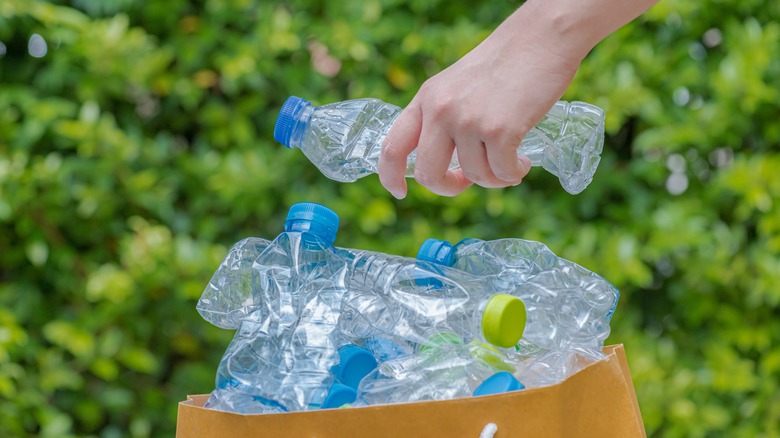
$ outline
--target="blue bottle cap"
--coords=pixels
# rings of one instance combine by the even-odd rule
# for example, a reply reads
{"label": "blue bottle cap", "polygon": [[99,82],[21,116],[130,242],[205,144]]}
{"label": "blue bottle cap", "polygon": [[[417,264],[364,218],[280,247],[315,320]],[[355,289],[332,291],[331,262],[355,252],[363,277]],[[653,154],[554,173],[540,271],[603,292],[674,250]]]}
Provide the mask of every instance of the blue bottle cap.
{"label": "blue bottle cap", "polygon": [[324,241],[332,245],[335,241],[339,223],[339,217],[334,211],[322,205],[309,202],[295,204],[289,209],[284,228],[285,232],[306,232],[314,234]]}
{"label": "blue bottle cap", "polygon": [[333,369],[334,373],[341,383],[354,389],[357,389],[360,382],[364,377],[376,369],[378,364],[372,353],[365,349],[353,344],[341,346],[338,351],[340,360],[340,364]]}
{"label": "blue bottle cap", "polygon": [[322,409],[337,408],[349,403],[353,403],[357,397],[357,392],[352,387],[337,383],[333,383],[327,395],[320,408]]}
{"label": "blue bottle cap", "polygon": [[475,389],[473,396],[477,396],[497,394],[524,389],[525,388],[510,372],[502,371],[495,374],[484,381]]}
{"label": "blue bottle cap", "polygon": [[286,100],[281,109],[275,124],[274,133],[274,139],[278,142],[289,148],[291,147],[291,139],[293,131],[297,121],[296,117],[301,110],[305,107],[311,105],[309,101],[295,96],[291,96]]}
{"label": "blue bottle cap", "polygon": [[434,239],[431,238],[426,240],[421,246],[417,255],[417,259],[434,263],[447,266],[453,266],[455,261],[455,254],[452,245],[448,242],[444,240]]}
{"label": "blue bottle cap", "polygon": [[381,337],[373,337],[366,340],[364,344],[365,348],[371,352],[377,358],[380,363],[410,354],[410,351],[399,344],[389,339]]}

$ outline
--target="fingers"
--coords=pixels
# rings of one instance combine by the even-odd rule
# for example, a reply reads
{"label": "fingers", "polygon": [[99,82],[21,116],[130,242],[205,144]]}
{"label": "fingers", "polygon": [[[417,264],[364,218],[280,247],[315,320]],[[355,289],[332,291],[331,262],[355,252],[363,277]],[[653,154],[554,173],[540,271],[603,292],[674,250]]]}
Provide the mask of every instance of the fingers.
{"label": "fingers", "polygon": [[422,115],[418,107],[411,105],[403,110],[392,126],[381,148],[380,156],[377,165],[377,169],[380,181],[383,187],[397,199],[402,199],[406,196],[407,188],[405,177],[407,165],[407,159],[417,146],[422,125]]}
{"label": "fingers", "polygon": [[408,187],[405,179],[408,156],[417,148],[414,177],[417,182],[434,193],[444,196],[454,196],[462,192],[472,184],[460,170],[450,171],[448,169],[455,147],[450,135],[443,127],[441,123],[428,123],[423,128],[422,112],[414,105],[410,104],[398,117],[383,143],[377,167],[380,182],[397,200],[406,197]]}
{"label": "fingers", "polygon": [[489,188],[501,188],[518,184],[521,179],[507,181],[497,177],[491,167],[488,159],[488,155],[485,145],[478,136],[470,135],[472,131],[462,133],[457,139],[457,145],[458,159],[464,175],[470,181],[482,187]]}
{"label": "fingers", "polygon": [[507,131],[501,130],[499,133],[493,132],[485,137],[485,147],[487,155],[487,160],[494,176],[501,181],[507,182],[504,186],[519,184],[530,170],[531,166],[530,160],[526,157],[522,157],[518,156],[517,151],[523,136],[512,135]]}
{"label": "fingers", "polygon": [[416,160],[414,175],[415,180],[432,192],[442,196],[454,196],[461,193],[473,183],[465,177],[463,170],[452,171],[448,169],[455,149],[455,145],[444,123],[431,122],[423,124]]}
{"label": "fingers", "polygon": [[[498,122],[494,119],[488,123],[481,117],[454,115],[452,108],[441,105],[441,101],[424,111],[424,106],[416,103],[417,95],[410,105],[401,113],[388,134],[382,146],[377,168],[381,184],[397,199],[403,199],[407,193],[406,173],[409,154],[416,150],[414,177],[417,182],[432,192],[444,196],[456,196],[474,183],[487,188],[500,188],[519,184],[529,171],[532,163],[525,157],[518,157],[517,151],[524,132],[519,134],[517,128],[510,123],[502,123],[496,128]],[[456,146],[461,170],[448,170]]]}

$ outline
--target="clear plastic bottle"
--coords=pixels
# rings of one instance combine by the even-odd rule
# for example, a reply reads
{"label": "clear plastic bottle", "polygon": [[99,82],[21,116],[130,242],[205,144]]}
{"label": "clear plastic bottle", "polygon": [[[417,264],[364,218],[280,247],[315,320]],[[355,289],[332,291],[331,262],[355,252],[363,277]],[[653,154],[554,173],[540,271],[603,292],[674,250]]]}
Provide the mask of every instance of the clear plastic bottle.
{"label": "clear plastic bottle", "polygon": [[260,304],[252,291],[252,266],[255,260],[271,242],[268,240],[256,237],[250,237],[240,241],[233,246],[215,273],[198,301],[196,308],[203,318],[214,325],[222,328],[236,330],[243,319],[255,308]]}
{"label": "clear plastic bottle", "polygon": [[508,361],[516,366],[512,373],[526,388],[535,388],[558,384],[589,365],[607,357],[599,350],[584,348],[552,349],[543,348],[521,341],[517,350],[508,352]]}
{"label": "clear plastic bottle", "polygon": [[358,389],[356,406],[414,402],[429,400],[445,400],[470,396],[487,379],[496,372],[492,366],[473,353],[474,345],[448,345],[444,348],[434,348],[417,354],[404,356],[381,363],[375,372],[363,379]]}
{"label": "clear plastic bottle", "polygon": [[400,339],[394,339],[388,336],[373,336],[364,340],[363,345],[364,348],[371,352],[379,363],[398,358],[399,357],[413,354],[414,350],[409,344]]}
{"label": "clear plastic bottle", "polygon": [[557,350],[576,348],[586,348],[599,351],[610,332],[609,324],[619,297],[619,292],[611,283],[594,273],[570,261],[558,257],[544,245],[538,242],[519,239],[504,239],[489,241],[467,239],[453,246],[445,241],[430,238],[420,248],[418,259],[437,263],[477,275],[497,288],[503,288],[524,301],[528,311],[528,322],[523,338],[541,347]]}
{"label": "clear plastic bottle", "polygon": [[[327,177],[337,181],[350,182],[376,172],[381,147],[385,137],[401,111],[398,107],[373,98],[348,100],[318,107],[303,99],[292,95],[284,104],[277,119],[274,134],[275,140],[291,148],[300,148],[307,157]],[[577,195],[589,185],[599,164],[604,140],[604,111],[589,103],[558,101],[539,124],[528,132],[518,147],[518,155],[526,155],[534,166],[540,166],[559,178],[561,184],[566,191]],[[406,177],[413,177],[415,157],[414,153],[409,157]],[[459,168],[455,155],[449,169]]]}
{"label": "clear plastic bottle", "polygon": [[494,288],[477,277],[461,271],[418,261],[414,259],[366,251],[349,252],[350,267],[349,290],[344,298],[339,325],[341,333],[350,339],[363,339],[386,335],[402,339],[416,346],[436,346],[442,342],[442,336],[455,336],[465,343],[476,340],[502,347],[513,347],[522,335],[525,325],[525,308],[521,300]]}
{"label": "clear plastic bottle", "polygon": [[[342,393],[343,388],[334,385],[335,377],[330,371],[339,361],[336,329],[343,295],[346,291],[347,263],[333,248],[339,217],[324,206],[311,203],[293,205],[288,214],[284,232],[271,242],[255,259],[252,266],[252,295],[256,308],[241,320],[239,327],[219,365],[217,388],[208,402],[208,407],[247,409],[252,412],[270,412],[307,410],[328,406],[328,400],[341,399],[330,393],[334,391]],[[237,382],[232,385],[220,385],[220,381]]]}

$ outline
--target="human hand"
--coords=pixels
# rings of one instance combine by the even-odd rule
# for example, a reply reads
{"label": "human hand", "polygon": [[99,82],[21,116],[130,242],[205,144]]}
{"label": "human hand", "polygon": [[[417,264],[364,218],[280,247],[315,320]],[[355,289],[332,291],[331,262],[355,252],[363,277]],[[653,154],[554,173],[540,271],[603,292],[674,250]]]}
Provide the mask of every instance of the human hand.
{"label": "human hand", "polygon": [[[425,82],[408,106],[401,113],[385,139],[378,162],[378,173],[382,185],[397,198],[403,198],[407,192],[407,185],[404,177],[409,154],[416,149],[415,180],[433,192],[445,196],[457,195],[474,183],[484,187],[504,187],[518,184],[531,168],[528,158],[517,156],[516,151],[527,132],[537,124],[560,98],[571,81],[582,59],[601,40],[651,7],[659,0],[528,0],[478,46],[454,64]],[[462,169],[447,170],[455,150]]]}
{"label": "human hand", "polygon": [[[535,40],[535,36],[515,27],[502,25],[481,44],[453,65],[426,81],[393,125],[383,145],[378,164],[378,172],[382,185],[397,198],[403,198],[407,191],[405,173],[408,155],[416,149],[415,180],[433,192],[445,196],[457,195],[474,183],[488,189],[518,185],[530,169],[531,163],[526,157],[518,157],[516,151],[526,133],[540,121],[562,95],[569,84],[579,64],[579,58],[572,59]],[[456,150],[461,169],[447,170],[454,151]]]}

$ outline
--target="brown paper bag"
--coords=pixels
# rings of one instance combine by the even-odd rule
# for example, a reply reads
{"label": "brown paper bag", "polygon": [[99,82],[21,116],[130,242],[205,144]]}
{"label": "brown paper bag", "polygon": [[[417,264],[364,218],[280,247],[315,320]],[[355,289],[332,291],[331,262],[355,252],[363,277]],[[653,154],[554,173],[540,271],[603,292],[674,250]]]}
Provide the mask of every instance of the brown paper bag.
{"label": "brown paper bag", "polygon": [[442,401],[435,401],[344,409],[250,415],[229,413],[202,408],[208,395],[194,395],[179,403],[176,438],[243,437],[304,437],[308,438],[387,437],[457,437],[478,438],[488,424],[493,423],[497,428],[492,438],[519,437],[569,438],[584,437],[617,437],[621,438],[646,437],[623,346],[605,346],[606,359],[589,366],[557,385],[502,394]]}

